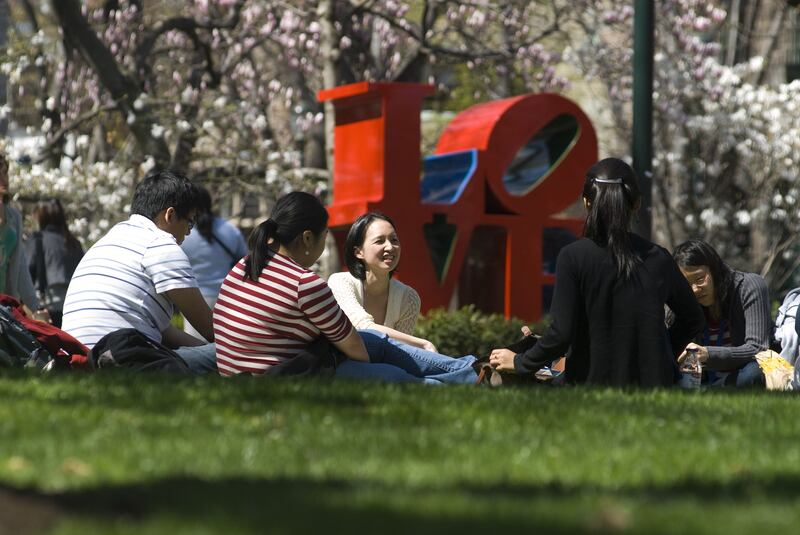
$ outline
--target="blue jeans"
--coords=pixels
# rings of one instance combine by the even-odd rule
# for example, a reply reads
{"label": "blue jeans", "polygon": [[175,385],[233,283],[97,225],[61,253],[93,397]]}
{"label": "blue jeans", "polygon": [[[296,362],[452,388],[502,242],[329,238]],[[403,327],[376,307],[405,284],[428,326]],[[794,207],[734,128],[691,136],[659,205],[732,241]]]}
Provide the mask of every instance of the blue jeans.
{"label": "blue jeans", "polygon": [[739,370],[736,379],[736,387],[747,387],[758,386],[765,387],[765,379],[763,374],[757,361],[753,360]]}
{"label": "blue jeans", "polygon": [[370,358],[370,363],[347,360],[336,368],[336,377],[352,379],[373,379],[391,382],[417,382],[431,384],[455,383],[460,384],[474,384],[478,376],[471,365],[477,359],[471,355],[458,358],[453,358],[429,351],[397,341],[380,332],[372,330],[358,330]]}
{"label": "blue jeans", "polygon": [[198,375],[202,375],[208,373],[217,371],[215,343],[208,343],[208,344],[197,346],[183,346],[174,350],[186,363],[192,372]]}

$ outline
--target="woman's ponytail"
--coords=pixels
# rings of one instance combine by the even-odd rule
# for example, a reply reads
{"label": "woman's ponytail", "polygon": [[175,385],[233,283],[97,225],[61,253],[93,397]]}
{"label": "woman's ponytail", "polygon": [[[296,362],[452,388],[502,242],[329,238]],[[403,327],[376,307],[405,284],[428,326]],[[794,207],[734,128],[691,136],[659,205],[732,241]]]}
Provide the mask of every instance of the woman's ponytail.
{"label": "woman's ponytail", "polygon": [[252,232],[248,241],[249,255],[245,261],[245,277],[257,282],[261,273],[268,263],[271,255],[271,247],[276,250],[280,246],[288,247],[304,232],[308,230],[318,237],[327,226],[328,214],[325,208],[316,196],[303,192],[291,192],[280,198],[276,203],[271,216],[256,227]]}
{"label": "woman's ponytail", "polygon": [[629,234],[631,221],[640,201],[640,193],[635,173],[624,161],[614,158],[608,158],[596,163],[587,173],[582,196],[588,204],[588,213],[584,228],[584,236],[592,240],[599,245],[608,249],[614,261],[619,276],[628,280],[641,260],[633,251]]}
{"label": "woman's ponytail", "polygon": [[267,219],[258,225],[251,233],[248,240],[249,254],[245,261],[245,273],[244,277],[254,281],[258,281],[260,274],[269,261],[269,255],[270,249],[268,243],[272,240],[277,238],[277,223],[271,219]]}

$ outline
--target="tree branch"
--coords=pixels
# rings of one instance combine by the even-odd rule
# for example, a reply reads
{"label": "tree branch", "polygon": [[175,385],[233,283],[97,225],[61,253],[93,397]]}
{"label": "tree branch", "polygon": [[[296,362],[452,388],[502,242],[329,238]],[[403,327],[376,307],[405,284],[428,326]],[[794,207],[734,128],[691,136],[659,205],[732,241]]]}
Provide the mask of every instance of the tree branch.
{"label": "tree branch", "polygon": [[[49,152],[55,146],[61,142],[67,133],[79,127],[84,123],[92,119],[105,112],[116,110],[118,107],[116,103],[110,103],[102,106],[97,106],[81,115],[67,125],[62,126],[59,130],[49,137],[47,144],[45,147],[45,152]],[[44,160],[44,157],[37,159],[37,163]]]}
{"label": "tree branch", "polygon": [[[133,113],[133,103],[141,91],[134,82],[122,73],[113,55],[95,33],[82,13],[79,0],[61,0],[52,3],[67,46],[78,51],[94,71],[103,86],[111,95],[119,110],[127,115]],[[152,155],[160,165],[166,164],[170,160],[168,147],[162,138],[154,138],[150,133],[154,121],[146,110],[141,110],[133,116],[133,122],[129,126],[141,150],[146,154]]]}

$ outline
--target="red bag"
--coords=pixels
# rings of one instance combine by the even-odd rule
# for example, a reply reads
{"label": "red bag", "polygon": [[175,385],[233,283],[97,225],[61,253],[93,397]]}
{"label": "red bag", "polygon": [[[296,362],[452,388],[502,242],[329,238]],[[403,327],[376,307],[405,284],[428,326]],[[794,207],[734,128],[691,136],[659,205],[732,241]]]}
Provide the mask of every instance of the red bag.
{"label": "red bag", "polygon": [[0,304],[11,309],[12,314],[26,329],[30,331],[53,357],[68,360],[71,368],[80,368],[91,369],[88,360],[89,348],[63,330],[48,323],[29,318],[25,313],[20,302],[14,297],[4,294],[0,294]]}

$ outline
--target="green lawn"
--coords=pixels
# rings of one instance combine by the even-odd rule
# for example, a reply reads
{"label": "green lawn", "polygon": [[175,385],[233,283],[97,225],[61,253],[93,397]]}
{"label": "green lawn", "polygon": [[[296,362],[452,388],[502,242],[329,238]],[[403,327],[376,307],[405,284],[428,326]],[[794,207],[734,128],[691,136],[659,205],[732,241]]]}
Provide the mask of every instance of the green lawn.
{"label": "green lawn", "polygon": [[435,387],[334,382],[283,382],[254,379],[194,379],[118,374],[81,374],[47,377],[19,374],[0,376],[0,533],[177,533],[413,532],[418,533],[572,532],[711,533],[793,532],[800,521],[800,404],[797,395],[744,392],[623,391],[590,389]]}

